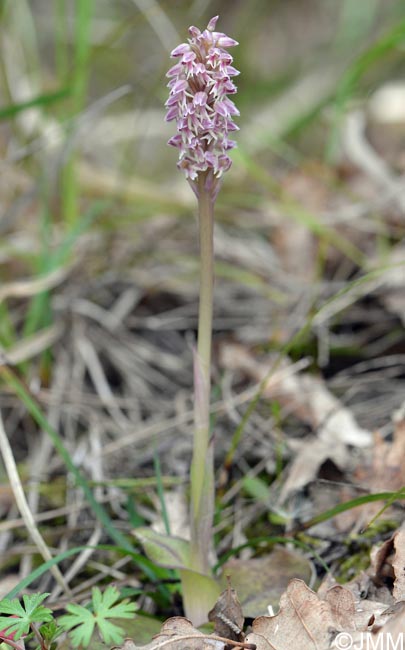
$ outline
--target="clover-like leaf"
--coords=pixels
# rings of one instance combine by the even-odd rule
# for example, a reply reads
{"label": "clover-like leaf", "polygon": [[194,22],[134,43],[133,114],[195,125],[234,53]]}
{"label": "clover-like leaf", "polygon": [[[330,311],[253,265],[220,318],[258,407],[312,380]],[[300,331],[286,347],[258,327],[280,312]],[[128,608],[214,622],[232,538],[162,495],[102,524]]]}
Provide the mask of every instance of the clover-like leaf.
{"label": "clover-like leaf", "polygon": [[103,594],[98,588],[93,588],[92,593],[92,612],[89,608],[76,604],[69,604],[65,607],[69,613],[61,617],[58,621],[62,628],[68,632],[74,648],[82,644],[85,648],[89,645],[92,635],[97,626],[99,632],[105,643],[120,643],[124,637],[124,632],[120,627],[108,620],[112,618],[132,618],[136,609],[136,605],[125,600],[119,603],[116,603],[120,597],[118,590],[113,586],[109,586]]}
{"label": "clover-like leaf", "polygon": [[17,640],[29,632],[31,623],[40,624],[50,622],[53,618],[51,610],[41,605],[42,601],[50,594],[46,593],[44,594],[39,594],[23,595],[23,604],[17,599],[4,599],[0,601],[0,614],[6,614],[6,616],[0,616],[0,639],[8,637]]}

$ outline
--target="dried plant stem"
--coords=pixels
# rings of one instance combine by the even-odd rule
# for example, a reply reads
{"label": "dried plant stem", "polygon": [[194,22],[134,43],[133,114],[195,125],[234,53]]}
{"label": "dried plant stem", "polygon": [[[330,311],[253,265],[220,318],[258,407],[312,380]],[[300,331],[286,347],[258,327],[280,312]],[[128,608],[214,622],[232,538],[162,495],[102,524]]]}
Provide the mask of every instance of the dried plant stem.
{"label": "dried plant stem", "polygon": [[22,646],[15,642],[11,639],[3,640],[0,639],[1,642],[11,647],[15,650],[25,650],[25,644]]}
{"label": "dried plant stem", "polygon": [[214,494],[213,452],[210,443],[210,378],[213,308],[214,253],[213,246],[213,213],[214,203],[211,192],[205,187],[206,173],[200,173],[198,183],[200,258],[200,292],[197,355],[195,359],[195,426],[193,456],[191,470],[191,513],[192,521],[191,556],[194,568],[207,576],[210,572],[208,557],[212,525]]}
{"label": "dried plant stem", "polygon": [[[34,543],[45,561],[51,560],[52,556],[49,549],[39,531],[25,496],[12,451],[4,427],[2,418],[0,412],[0,451],[3,458],[4,464],[16,502],[22,517]],[[54,566],[49,569],[60,586],[67,595],[71,595],[71,591],[58,567]]]}
{"label": "dried plant stem", "polygon": [[213,634],[203,634],[187,634],[173,635],[173,638],[166,639],[165,641],[159,642],[154,646],[153,646],[152,650],[159,650],[164,647],[171,644],[175,643],[177,644],[182,641],[189,640],[200,640],[204,639],[210,641],[219,641],[228,645],[232,645],[238,648],[244,648],[247,650],[256,650],[257,647],[256,644],[236,641],[231,639]]}

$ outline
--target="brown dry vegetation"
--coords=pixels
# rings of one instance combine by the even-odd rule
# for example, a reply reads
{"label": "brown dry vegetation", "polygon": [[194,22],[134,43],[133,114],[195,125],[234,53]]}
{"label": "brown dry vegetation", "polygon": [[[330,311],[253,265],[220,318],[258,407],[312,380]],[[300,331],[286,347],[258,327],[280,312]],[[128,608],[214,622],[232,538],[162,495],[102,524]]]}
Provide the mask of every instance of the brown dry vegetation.
{"label": "brown dry vegetation", "polygon": [[[15,3],[5,0],[1,6],[0,135],[0,364],[1,451],[0,470],[0,595],[4,596],[45,558],[16,505],[16,490],[6,470],[7,436],[31,513],[51,556],[73,547],[92,546],[59,563],[60,572],[76,600],[85,601],[91,586],[110,583],[133,588],[141,610],[161,617],[182,612],[179,598],[171,593],[175,576],[167,570],[153,579],[129,555],[96,547],[112,541],[45,429],[29,410],[28,395],[38,404],[120,533],[127,535],[140,523],[163,530],[161,486],[172,533],[186,535],[188,476],[193,434],[192,353],[198,309],[198,258],[193,195],[175,167],[174,152],[165,146],[172,127],[164,123],[165,77],[170,49],[185,38],[188,24],[204,25],[211,16],[220,13],[220,28],[241,42],[234,59],[239,69],[240,144],[216,205],[216,269],[212,411],[215,435],[218,490],[215,538],[219,560],[238,555],[233,587],[248,560],[272,556],[275,536],[289,536],[285,555],[262,570],[275,589],[254,583],[262,598],[249,607],[250,593],[245,598],[245,615],[254,618],[277,604],[290,578],[304,578],[315,590],[327,567],[337,579],[352,580],[369,565],[371,548],[387,539],[403,522],[405,383],[404,217],[405,119],[403,0],[355,0],[156,2],[98,0],[91,9],[87,34],[85,10],[47,0]],[[399,498],[367,529],[386,501],[372,502],[320,522],[316,516],[349,499],[379,492],[399,492]],[[48,571],[28,588],[52,593],[52,606],[61,607],[66,596]],[[366,580],[384,589],[387,604],[396,601],[395,573],[383,578],[374,565]],[[156,582],[168,583],[172,599],[156,597]],[[16,394],[16,376],[26,395]]]}

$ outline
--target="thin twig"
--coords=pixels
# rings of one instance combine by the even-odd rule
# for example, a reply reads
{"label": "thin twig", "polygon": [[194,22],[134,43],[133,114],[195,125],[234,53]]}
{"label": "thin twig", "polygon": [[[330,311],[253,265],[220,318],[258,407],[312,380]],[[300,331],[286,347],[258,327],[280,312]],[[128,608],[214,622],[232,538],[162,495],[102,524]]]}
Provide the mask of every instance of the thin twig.
{"label": "thin twig", "polygon": [[[27,502],[9,441],[5,430],[0,410],[0,449],[13,493],[18,507],[30,535],[38,550],[46,562],[51,560],[52,556],[48,547],[38,529],[36,525],[35,520]],[[63,590],[70,596],[71,591],[58,567],[52,566],[50,570],[56,580]]]}
{"label": "thin twig", "polygon": [[227,645],[233,645],[237,647],[244,648],[247,650],[256,650],[256,644],[250,643],[241,642],[230,639],[220,636],[212,634],[207,635],[201,634],[189,634],[187,635],[179,635],[156,644],[156,650],[159,650],[163,647],[172,643],[190,639],[197,639],[199,640],[206,639],[219,641],[224,643]]}

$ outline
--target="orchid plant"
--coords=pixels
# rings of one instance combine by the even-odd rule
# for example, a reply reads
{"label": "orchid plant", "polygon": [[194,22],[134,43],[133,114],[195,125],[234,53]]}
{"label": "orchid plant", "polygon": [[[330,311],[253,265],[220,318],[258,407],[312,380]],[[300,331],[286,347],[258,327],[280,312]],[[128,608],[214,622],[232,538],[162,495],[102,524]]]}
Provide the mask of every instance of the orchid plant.
{"label": "orchid plant", "polygon": [[232,66],[233,58],[227,49],[239,44],[224,33],[215,31],[218,16],[214,16],[209,22],[204,32],[193,26],[189,28],[190,39],[172,50],[171,57],[177,60],[167,73],[169,91],[166,120],[176,122],[177,132],[167,143],[179,150],[178,167],[184,174],[198,200],[199,241],[200,245],[200,290],[197,350],[194,355],[194,385],[195,423],[193,453],[190,476],[191,488],[190,511],[191,537],[190,541],[160,536],[149,529],[137,529],[136,534],[150,557],[158,564],[179,569],[182,583],[183,599],[186,614],[196,626],[204,622],[220,591],[213,576],[209,558],[212,544],[212,531],[214,508],[214,490],[213,437],[210,431],[210,381],[213,305],[214,255],[213,237],[214,207],[223,175],[231,166],[229,151],[237,145],[230,135],[239,129],[232,119],[240,113],[229,96],[238,90],[231,79],[240,73]]}

